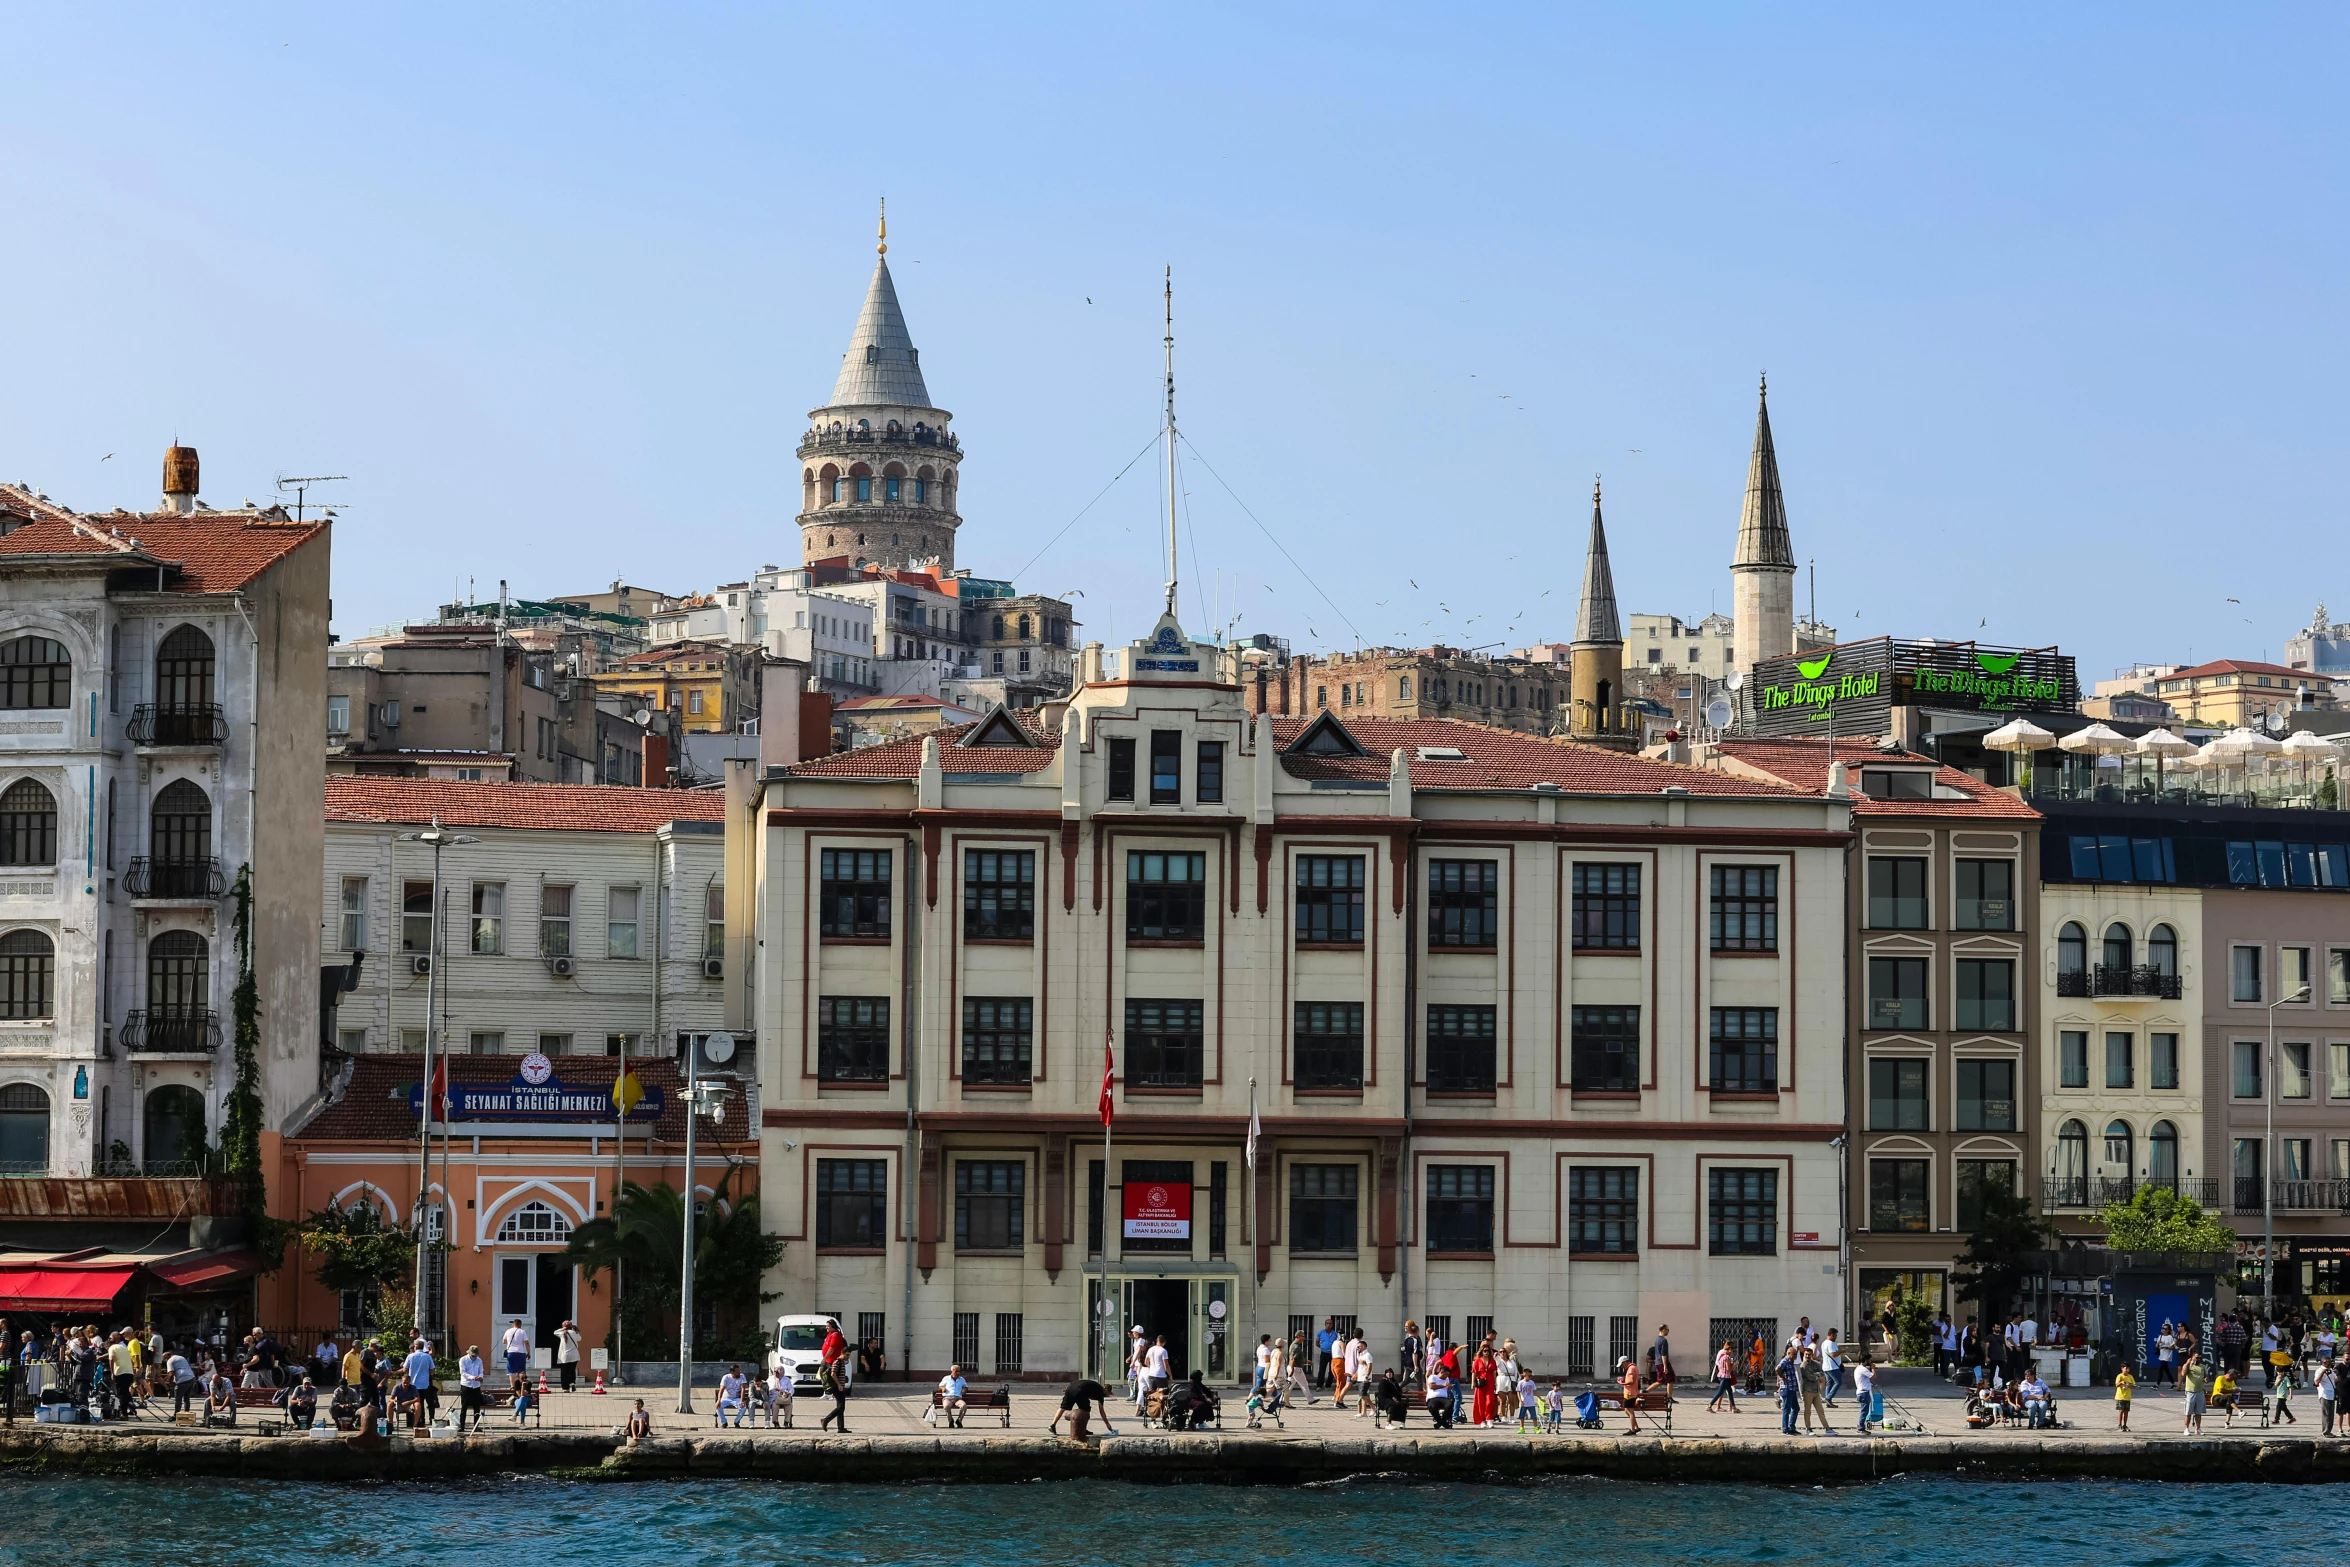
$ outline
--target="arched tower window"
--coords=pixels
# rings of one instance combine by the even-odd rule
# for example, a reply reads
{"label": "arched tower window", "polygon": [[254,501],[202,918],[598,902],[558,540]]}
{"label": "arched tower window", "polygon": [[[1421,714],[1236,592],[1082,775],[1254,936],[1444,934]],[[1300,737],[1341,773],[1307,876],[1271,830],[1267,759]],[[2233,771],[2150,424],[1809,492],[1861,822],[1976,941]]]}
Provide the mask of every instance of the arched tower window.
{"label": "arched tower window", "polygon": [[210,801],[201,788],[183,778],[170,784],[158,795],[152,813],[148,897],[211,897],[212,817]]}
{"label": "arched tower window", "polygon": [[57,805],[49,790],[36,780],[22,779],[0,794],[0,866],[48,866],[56,864]]}
{"label": "arched tower window", "polygon": [[2087,947],[2085,930],[2078,923],[2068,922],[2058,932],[2058,972],[2060,977],[2084,974],[2087,967]]}
{"label": "arched tower window", "polygon": [[2117,922],[2109,925],[2103,937],[2102,950],[2102,966],[2108,970],[2121,971],[2129,969],[2132,965],[2133,940],[2131,931],[2124,925]]}
{"label": "arched tower window", "polygon": [[2175,1188],[2179,1178],[2178,1133],[2172,1122],[2162,1120],[2156,1122],[2150,1130],[2148,1145],[2149,1160],[2148,1179],[2154,1185]]}
{"label": "arched tower window", "polygon": [[31,1083],[12,1083],[0,1088],[0,1174],[27,1175],[44,1174],[48,1168],[50,1104],[46,1091]]}
{"label": "arched tower window", "polygon": [[0,937],[0,1017],[18,1020],[41,1019],[53,1016],[54,948],[49,937],[38,930],[21,929]]}
{"label": "arched tower window", "polygon": [[157,655],[157,700],[160,707],[173,711],[207,708],[214,703],[215,653],[213,641],[205,632],[191,625],[181,625],[166,637]]}
{"label": "arched tower window", "polygon": [[144,1108],[144,1171],[149,1175],[194,1174],[206,1144],[205,1107],[200,1092],[182,1083],[157,1088],[147,1096]]}

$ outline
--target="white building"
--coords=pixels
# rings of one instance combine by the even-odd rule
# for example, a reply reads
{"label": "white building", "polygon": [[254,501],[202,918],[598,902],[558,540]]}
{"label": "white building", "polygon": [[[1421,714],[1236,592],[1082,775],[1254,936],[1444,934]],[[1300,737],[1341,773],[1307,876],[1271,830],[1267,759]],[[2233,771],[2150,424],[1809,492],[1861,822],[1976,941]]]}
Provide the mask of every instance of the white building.
{"label": "white building", "polygon": [[652,617],[652,639],[657,644],[689,639],[718,639],[740,644],[757,643],[770,655],[807,663],[818,686],[842,698],[875,694],[879,689],[873,595],[850,595],[812,587],[810,569],[767,566],[745,582],[721,585],[708,593],[689,596]]}
{"label": "white building", "polygon": [[[341,1051],[424,1050],[430,1001],[441,1006],[439,1048],[457,1054],[668,1055],[680,1036],[717,1029],[723,1012],[724,878],[719,799],[715,792],[337,776],[325,780],[324,939],[328,962],[367,952],[357,988],[340,996],[333,1025]],[[433,988],[434,852],[403,837],[434,822],[475,840],[441,850],[440,985]]]}
{"label": "white building", "polygon": [[[1241,1377],[1256,1336],[1333,1316],[1392,1346],[1406,1317],[1467,1340],[1492,1325],[1553,1371],[1589,1374],[1667,1321],[1685,1345],[1833,1317],[1838,1278],[1847,801],[1446,719],[1249,715],[1215,659],[1168,618],[1106,678],[1096,644],[1069,700],[737,781],[729,858],[753,884],[765,1222],[787,1242],[774,1310],[850,1312],[915,1377],[957,1360],[985,1375],[1060,1377],[1090,1364],[1086,1324],[1115,1321],[1166,1334],[1177,1368]],[[1102,1144],[1106,1041],[1116,1117],[1114,1148]]]}
{"label": "white building", "polygon": [[219,1136],[234,1075],[231,999],[238,982],[233,889],[243,867],[251,866],[265,1163],[288,1116],[317,1091],[318,941],[308,894],[318,872],[330,528],[270,511],[213,512],[197,504],[197,453],[176,446],[166,457],[163,511],[79,516],[18,487],[0,486],[0,720],[0,1169],[67,1176],[188,1173]]}

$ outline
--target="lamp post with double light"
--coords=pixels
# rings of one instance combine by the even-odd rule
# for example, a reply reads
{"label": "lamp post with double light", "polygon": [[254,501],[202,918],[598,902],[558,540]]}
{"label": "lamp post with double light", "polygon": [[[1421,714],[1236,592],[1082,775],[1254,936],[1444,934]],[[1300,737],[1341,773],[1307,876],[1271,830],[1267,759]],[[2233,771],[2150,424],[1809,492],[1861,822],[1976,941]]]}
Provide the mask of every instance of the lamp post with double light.
{"label": "lamp post with double light", "polygon": [[[419,1185],[414,1211],[417,1230],[417,1253],[414,1328],[418,1336],[426,1338],[432,1309],[436,1307],[444,1333],[447,1329],[446,1271],[441,1281],[440,1298],[428,1307],[427,1260],[434,1243],[428,1218],[430,1211],[430,1129],[434,1118],[433,1089],[443,960],[442,915],[442,852],[449,847],[479,843],[480,838],[451,831],[440,824],[435,813],[427,829],[399,834],[398,841],[425,844],[433,850],[432,907],[427,959],[428,987],[423,1082],[419,1102]],[[444,1189],[446,1185],[446,1140],[447,1112],[444,1107]]]}

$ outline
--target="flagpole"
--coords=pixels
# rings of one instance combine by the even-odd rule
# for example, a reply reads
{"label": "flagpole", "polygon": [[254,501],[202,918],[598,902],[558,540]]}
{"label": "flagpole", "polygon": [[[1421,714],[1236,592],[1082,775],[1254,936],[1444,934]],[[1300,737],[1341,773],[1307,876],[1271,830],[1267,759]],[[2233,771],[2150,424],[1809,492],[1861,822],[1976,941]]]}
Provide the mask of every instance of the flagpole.
{"label": "flagpole", "polygon": [[[1259,1129],[1257,1105],[1257,1079],[1252,1075],[1250,1082],[1250,1115],[1245,1147],[1242,1233],[1243,1280],[1247,1295],[1249,1326],[1257,1326],[1257,1290],[1254,1278],[1253,1237],[1253,1197]],[[1252,1369],[1255,1363],[1256,1345],[1247,1343],[1243,1348],[1251,1357]]]}

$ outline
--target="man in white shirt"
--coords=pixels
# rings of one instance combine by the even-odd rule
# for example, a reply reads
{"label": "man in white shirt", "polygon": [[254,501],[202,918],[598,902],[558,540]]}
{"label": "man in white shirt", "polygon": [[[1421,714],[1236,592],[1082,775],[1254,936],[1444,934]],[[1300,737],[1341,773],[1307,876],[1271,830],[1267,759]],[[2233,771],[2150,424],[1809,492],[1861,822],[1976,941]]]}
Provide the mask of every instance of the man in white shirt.
{"label": "man in white shirt", "polygon": [[1841,1390],[1844,1376],[1843,1349],[1835,1329],[1831,1328],[1827,1333],[1820,1347],[1822,1368],[1825,1374],[1825,1406],[1831,1408],[1835,1406],[1837,1396]]}
{"label": "man in white shirt", "polygon": [[2019,1326],[2019,1343],[2024,1347],[2031,1347],[2040,1344],[2040,1325],[2034,1318],[2026,1316]]}
{"label": "man in white shirt", "polygon": [[511,1391],[519,1392],[526,1388],[532,1348],[531,1336],[518,1317],[513,1319],[501,1339]]}
{"label": "man in white shirt", "polygon": [[938,1408],[945,1413],[950,1427],[959,1428],[963,1427],[967,1401],[968,1386],[959,1364],[954,1364],[938,1384],[939,1402]]}
{"label": "man in white shirt", "polygon": [[1132,1394],[1137,1420],[1143,1417],[1146,1390],[1148,1338],[1139,1322],[1131,1328],[1128,1342],[1125,1372]]}
{"label": "man in white shirt", "polygon": [[582,1337],[575,1323],[567,1318],[557,1330],[554,1358],[560,1382],[560,1390],[567,1393],[574,1391],[580,1362]]}
{"label": "man in white shirt", "polygon": [[460,1384],[460,1414],[458,1429],[461,1434],[466,1428],[468,1415],[472,1416],[472,1425],[479,1430],[486,1416],[483,1382],[486,1370],[478,1345],[469,1345],[458,1365]]}
{"label": "man in white shirt", "polygon": [[174,1414],[187,1412],[197,1391],[197,1376],[185,1354],[174,1352],[168,1357],[167,1367],[173,1382]]}
{"label": "man in white shirt", "polygon": [[1359,1327],[1352,1334],[1347,1345],[1346,1356],[1349,1380],[1357,1396],[1358,1418],[1370,1418],[1372,1385],[1374,1370],[1371,1353]]}
{"label": "man in white shirt", "polygon": [[1170,1359],[1164,1343],[1164,1336],[1153,1340],[1145,1355],[1145,1375],[1148,1388],[1164,1392],[1172,1387]]}
{"label": "man in white shirt", "polygon": [[1260,1340],[1255,1352],[1256,1375],[1255,1390],[1262,1391],[1271,1380],[1273,1369],[1278,1357],[1273,1347],[1271,1334],[1260,1334]]}
{"label": "man in white shirt", "polygon": [[717,1391],[716,1423],[723,1427],[731,1416],[734,1427],[741,1428],[746,1410],[745,1393],[748,1385],[738,1366],[731,1365],[721,1378]]}
{"label": "man in white shirt", "polygon": [[420,1399],[424,1418],[428,1421],[438,1412],[435,1359],[425,1340],[416,1338],[404,1363],[405,1377]]}

